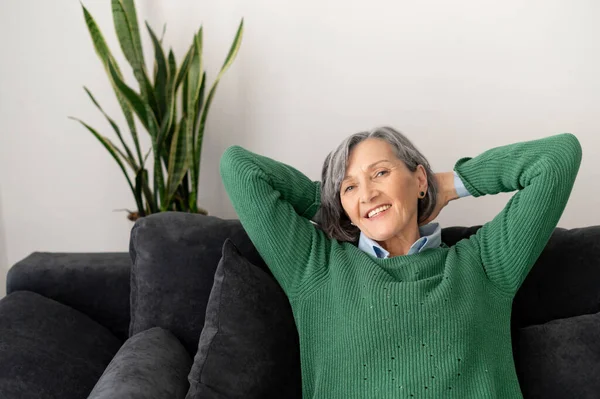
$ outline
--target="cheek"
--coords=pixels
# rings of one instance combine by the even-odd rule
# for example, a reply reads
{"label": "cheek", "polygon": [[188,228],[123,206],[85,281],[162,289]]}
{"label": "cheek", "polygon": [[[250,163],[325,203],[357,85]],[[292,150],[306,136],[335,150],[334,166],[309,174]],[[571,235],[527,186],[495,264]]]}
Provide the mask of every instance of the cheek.
{"label": "cheek", "polygon": [[351,200],[350,202],[347,197],[342,197],[341,200],[342,207],[345,213],[350,217],[355,217],[357,212],[352,205],[352,204]]}

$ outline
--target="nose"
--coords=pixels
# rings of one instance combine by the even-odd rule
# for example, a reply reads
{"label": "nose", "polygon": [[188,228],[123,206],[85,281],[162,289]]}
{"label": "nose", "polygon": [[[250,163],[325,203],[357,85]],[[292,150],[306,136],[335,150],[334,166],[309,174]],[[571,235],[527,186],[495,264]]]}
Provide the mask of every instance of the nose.
{"label": "nose", "polygon": [[363,186],[360,193],[360,199],[361,203],[368,203],[372,201],[378,194],[378,191],[370,184],[363,184]]}

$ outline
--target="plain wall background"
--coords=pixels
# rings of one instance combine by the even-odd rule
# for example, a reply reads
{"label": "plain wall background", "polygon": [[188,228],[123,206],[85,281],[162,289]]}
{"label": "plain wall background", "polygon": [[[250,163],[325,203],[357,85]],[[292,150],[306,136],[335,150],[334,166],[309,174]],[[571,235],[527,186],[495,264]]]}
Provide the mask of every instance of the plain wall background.
{"label": "plain wall background", "polygon": [[[600,121],[600,25],[596,24],[600,3],[591,0],[501,1],[356,1],[352,0],[254,1],[143,0],[137,2],[141,27],[146,19],[157,32],[167,23],[166,43],[174,48],[179,64],[198,26],[204,25],[205,62],[210,83],[224,60],[240,19],[245,17],[245,35],[237,60],[221,82],[210,113],[203,147],[200,202],[213,216],[236,217],[220,181],[217,161],[226,147],[235,144],[291,164],[317,181],[325,155],[349,134],[380,125],[390,125],[406,133],[427,156],[435,171],[449,171],[462,156],[474,156],[491,147],[568,131],[577,135],[584,149],[583,162],[572,196],[559,226],[574,227],[598,224]],[[103,68],[94,51],[78,2],[3,0],[0,6],[0,135],[0,296],[7,268],[33,251],[127,251],[131,222],[114,209],[133,208],[135,204],[119,168],[92,135],[67,116],[78,116],[112,138],[111,129],[81,89],[86,84],[109,114],[125,129],[119,108]],[[470,198],[453,202],[437,219],[443,226],[481,224],[493,218],[510,197],[510,193],[476,199]],[[135,85],[115,37],[109,1],[89,0],[83,2],[97,21],[131,85]],[[142,30],[147,62],[154,59],[146,30]]]}

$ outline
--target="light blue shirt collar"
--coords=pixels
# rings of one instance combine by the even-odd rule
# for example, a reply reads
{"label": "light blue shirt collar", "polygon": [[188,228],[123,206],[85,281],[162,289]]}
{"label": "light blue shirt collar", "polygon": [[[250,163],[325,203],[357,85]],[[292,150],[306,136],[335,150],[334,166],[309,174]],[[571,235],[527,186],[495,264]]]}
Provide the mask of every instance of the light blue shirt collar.
{"label": "light blue shirt collar", "polygon": [[[419,228],[421,237],[412,245],[407,254],[409,255],[418,253],[430,248],[438,248],[441,244],[441,228],[439,223],[430,223]],[[371,255],[378,258],[389,258],[389,252],[387,251],[376,242],[365,235],[361,231],[358,246],[358,248]]]}

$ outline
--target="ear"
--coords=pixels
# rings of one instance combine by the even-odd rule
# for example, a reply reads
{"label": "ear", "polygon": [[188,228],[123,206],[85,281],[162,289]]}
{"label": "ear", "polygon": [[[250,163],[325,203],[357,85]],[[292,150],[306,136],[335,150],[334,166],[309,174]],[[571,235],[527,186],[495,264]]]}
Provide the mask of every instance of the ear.
{"label": "ear", "polygon": [[420,163],[417,167],[416,172],[415,170],[414,174],[416,177],[418,185],[419,190],[423,191],[427,191],[428,187],[427,174],[425,169]]}

